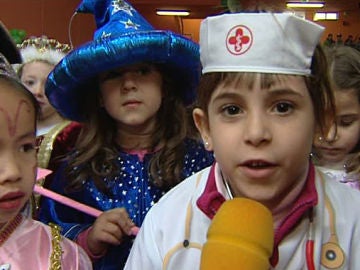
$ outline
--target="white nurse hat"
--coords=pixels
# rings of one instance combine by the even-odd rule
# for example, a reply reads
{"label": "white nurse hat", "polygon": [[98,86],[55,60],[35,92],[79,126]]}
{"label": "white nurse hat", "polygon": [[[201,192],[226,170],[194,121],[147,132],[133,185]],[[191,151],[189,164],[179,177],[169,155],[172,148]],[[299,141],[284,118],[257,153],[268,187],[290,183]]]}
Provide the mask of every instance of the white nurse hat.
{"label": "white nurse hat", "polygon": [[294,15],[285,13],[231,13],[206,18],[201,24],[200,33],[200,52],[202,67],[202,73],[217,72],[250,72],[303,75],[309,75],[312,56],[323,32],[324,28],[312,22],[303,19]]}

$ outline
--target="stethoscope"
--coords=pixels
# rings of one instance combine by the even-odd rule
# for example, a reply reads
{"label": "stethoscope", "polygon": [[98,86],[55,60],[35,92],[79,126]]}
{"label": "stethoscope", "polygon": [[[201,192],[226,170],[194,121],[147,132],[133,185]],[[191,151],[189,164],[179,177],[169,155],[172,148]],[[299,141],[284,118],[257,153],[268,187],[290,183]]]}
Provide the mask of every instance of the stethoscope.
{"label": "stethoscope", "polygon": [[[335,212],[328,197],[325,192],[325,207],[328,211],[329,217],[330,239],[326,243],[322,245],[321,252],[321,265],[329,269],[338,269],[343,265],[345,260],[345,256],[344,252],[338,243],[338,239],[335,227]],[[310,270],[315,270],[314,257],[314,220],[313,207],[308,212],[309,226],[307,239],[305,249],[305,254],[307,269]],[[230,199],[234,199],[232,193],[227,181],[226,181],[223,176],[221,171],[220,173],[227,193]],[[321,178],[324,187],[324,180],[321,175]]]}
{"label": "stethoscope", "polygon": [[[328,197],[325,192],[325,207],[328,213],[329,217],[329,222],[330,236],[328,241],[322,245],[321,250],[321,265],[329,269],[338,269],[344,264],[345,260],[345,254],[339,244],[335,226],[335,212]],[[309,231],[308,238],[306,244],[306,262],[308,270],[315,270],[314,261],[314,237],[313,214],[313,209],[310,209],[309,214]],[[324,181],[322,177],[320,178]]]}
{"label": "stethoscope", "polygon": [[[321,252],[321,265],[329,269],[338,269],[344,264],[345,258],[344,252],[338,242],[335,226],[335,212],[327,195],[325,193],[325,207],[328,211],[329,217],[330,239],[326,243],[322,245]],[[190,241],[190,231],[192,215],[191,202],[188,203],[185,223],[184,240],[177,244],[166,253],[164,257],[162,269],[166,270],[172,256],[179,250],[193,248],[197,249],[201,251],[202,247],[201,243]],[[308,270],[315,270],[314,257],[314,219],[313,208],[311,208],[308,213],[309,225],[308,234],[306,242],[305,251],[306,265]],[[230,187],[223,177],[223,181],[227,192],[230,199],[234,199]],[[196,187],[197,187],[203,173],[199,173],[196,182]],[[321,175],[322,183],[324,180]]]}

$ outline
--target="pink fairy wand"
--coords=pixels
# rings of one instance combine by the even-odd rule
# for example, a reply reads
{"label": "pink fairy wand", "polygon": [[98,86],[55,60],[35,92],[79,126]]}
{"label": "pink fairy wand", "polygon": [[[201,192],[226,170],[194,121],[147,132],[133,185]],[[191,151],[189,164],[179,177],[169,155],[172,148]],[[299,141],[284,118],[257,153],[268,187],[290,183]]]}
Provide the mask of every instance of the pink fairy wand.
{"label": "pink fairy wand", "polygon": [[[43,187],[35,183],[34,188],[34,192],[35,192],[43,196],[53,199],[53,200],[80,211],[94,217],[97,217],[103,212],[99,210],[79,202],[57,193]],[[39,168],[37,170],[37,180],[38,180],[45,177],[51,173],[52,173],[52,171],[47,169]],[[135,226],[131,229],[131,234],[133,235],[137,235],[139,228]]]}

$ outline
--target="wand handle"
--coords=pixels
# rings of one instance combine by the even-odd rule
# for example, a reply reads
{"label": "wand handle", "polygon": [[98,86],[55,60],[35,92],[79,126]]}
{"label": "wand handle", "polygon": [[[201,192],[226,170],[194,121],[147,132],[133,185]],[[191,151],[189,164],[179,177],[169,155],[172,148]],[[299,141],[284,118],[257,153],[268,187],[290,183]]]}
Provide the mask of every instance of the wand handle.
{"label": "wand handle", "polygon": [[[75,209],[92,216],[97,218],[102,212],[102,211],[76,201],[45,188],[39,185],[35,184],[34,187],[34,191],[39,194],[46,197],[50,198],[58,202],[68,206]],[[131,228],[131,235],[137,235],[139,228],[135,226]]]}
{"label": "wand handle", "polygon": [[78,202],[69,198],[54,192],[41,186],[36,184],[34,187],[34,191],[39,194],[52,199],[58,202],[68,206],[85,213],[94,217],[98,217],[102,212],[102,211]]}

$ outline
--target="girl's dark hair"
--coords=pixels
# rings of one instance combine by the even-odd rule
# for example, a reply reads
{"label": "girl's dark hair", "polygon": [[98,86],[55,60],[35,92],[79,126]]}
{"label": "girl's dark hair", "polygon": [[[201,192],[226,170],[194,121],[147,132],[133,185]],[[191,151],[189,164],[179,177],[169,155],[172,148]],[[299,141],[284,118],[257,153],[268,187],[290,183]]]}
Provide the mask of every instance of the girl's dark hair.
{"label": "girl's dark hair", "polygon": [[[115,142],[117,132],[115,122],[100,104],[100,90],[98,88],[90,90],[84,98],[83,111],[87,112],[85,124],[78,138],[75,148],[77,151],[70,159],[65,173],[68,180],[67,191],[79,190],[83,185],[83,182],[90,178],[94,180],[96,186],[106,194],[110,195],[104,184],[103,179],[105,176],[111,179],[119,174],[119,169],[116,164],[119,155],[119,148]],[[163,79],[163,91],[164,95],[161,106],[156,116],[157,122],[153,132],[150,150],[154,152],[148,170],[152,183],[166,191],[181,181],[184,156],[184,148],[183,141],[194,130],[192,120],[190,123],[191,113],[184,105],[181,93],[184,91],[178,82],[172,80],[172,76],[169,70],[159,65],[157,67],[162,75]],[[88,90],[99,83],[95,80],[88,83]],[[161,149],[157,149],[161,141]]]}
{"label": "girl's dark hair", "polygon": [[334,47],[325,49],[326,55],[327,55],[330,69],[330,75],[332,79],[336,91],[349,91],[350,89],[355,90],[360,104],[360,52],[352,47],[346,46],[336,46]]}
{"label": "girl's dark hair", "polygon": [[[326,56],[327,54],[330,69],[330,73],[334,87],[335,91],[348,92],[356,91],[355,92],[360,105],[360,52],[352,47],[346,46],[336,46],[331,48],[325,48]],[[346,171],[349,173],[353,173],[360,174],[360,154],[358,153],[355,156],[350,158],[347,162]],[[360,148],[360,140],[351,152],[351,153],[359,152]]]}
{"label": "girl's dark hair", "polygon": [[[360,52],[354,48],[347,46],[336,46],[331,48],[325,48],[325,52],[326,52],[330,69],[330,75],[335,91],[348,92],[354,91],[360,105]],[[360,140],[357,145],[352,149],[351,153],[358,152],[360,149]]]}
{"label": "girl's dark hair", "polygon": [[[335,106],[333,93],[329,79],[328,72],[328,67],[326,57],[322,48],[319,44],[315,50],[312,60],[311,69],[311,75],[304,78],[311,97],[313,104],[316,121],[321,134],[326,134],[335,116]],[[216,73],[208,73],[203,75],[200,81],[200,84],[198,88],[198,97],[196,106],[203,110],[207,115],[208,111],[208,105],[214,91],[220,83],[224,83],[231,82],[235,80],[246,80],[250,85],[257,73],[218,72]],[[274,74],[265,74],[261,73],[261,87],[267,87],[274,81],[285,75]]]}

